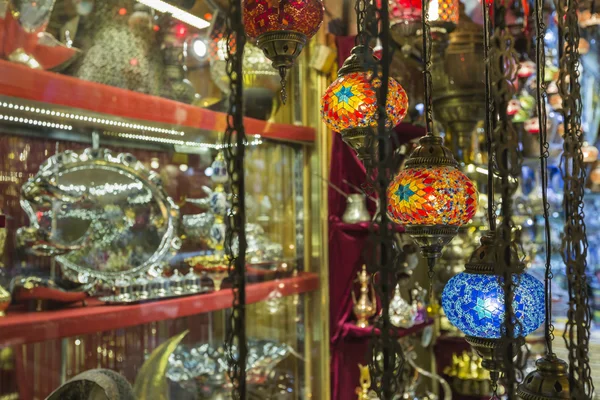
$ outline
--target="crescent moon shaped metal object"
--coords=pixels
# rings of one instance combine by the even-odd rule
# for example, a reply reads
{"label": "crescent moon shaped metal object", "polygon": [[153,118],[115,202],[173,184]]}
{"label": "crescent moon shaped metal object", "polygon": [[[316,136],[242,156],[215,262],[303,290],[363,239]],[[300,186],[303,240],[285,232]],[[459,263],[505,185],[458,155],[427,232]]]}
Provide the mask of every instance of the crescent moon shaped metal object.
{"label": "crescent moon shaped metal object", "polygon": [[142,399],[169,400],[167,381],[165,377],[168,366],[168,361],[169,357],[175,350],[181,341],[187,334],[190,330],[185,331],[169,339],[154,350],[142,366],[136,378],[134,386],[134,391],[136,399]]}

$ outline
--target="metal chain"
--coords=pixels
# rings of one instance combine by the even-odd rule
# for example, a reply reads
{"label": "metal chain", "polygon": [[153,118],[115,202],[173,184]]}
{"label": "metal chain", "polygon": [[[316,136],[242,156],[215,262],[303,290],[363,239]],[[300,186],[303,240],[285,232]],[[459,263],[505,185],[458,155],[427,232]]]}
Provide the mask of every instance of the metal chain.
{"label": "metal chain", "polygon": [[429,22],[429,0],[421,0],[422,11],[421,20],[423,35],[422,39],[423,53],[422,51],[423,60],[424,98],[424,111],[426,127],[426,135],[434,135],[432,96],[432,77],[431,70],[432,64],[431,60],[432,46],[431,28]]}
{"label": "metal chain", "polygon": [[382,56],[379,63],[372,58],[364,60],[365,70],[369,71],[371,84],[377,90],[377,129],[373,134],[375,140],[368,140],[368,151],[372,156],[372,160],[367,166],[367,186],[377,194],[380,219],[378,223],[372,222],[365,257],[370,272],[378,277],[378,281],[374,283],[382,308],[381,315],[374,324],[373,333],[369,346],[371,355],[369,362],[370,373],[374,383],[373,388],[382,400],[392,400],[396,394],[402,391],[402,372],[404,364],[403,352],[395,336],[396,328],[391,324],[389,316],[389,305],[397,279],[394,263],[399,259],[398,248],[395,244],[395,234],[387,213],[387,190],[391,176],[394,171],[393,134],[388,125],[386,108],[388,91],[388,82],[390,75],[391,45],[389,31],[389,22],[388,1],[382,1],[375,5],[372,1],[357,0],[356,10],[358,15],[359,31],[358,44],[368,45],[372,39],[379,38],[382,46]]}
{"label": "metal chain", "polygon": [[489,56],[490,50],[490,33],[491,29],[490,12],[490,5],[489,1],[482,1],[484,45],[485,81],[485,96],[487,108],[485,118],[485,132],[488,155],[487,195],[488,199],[487,215],[490,231],[495,233],[496,227],[496,211],[494,199],[494,158],[493,138],[494,126],[497,116],[492,95],[492,88],[490,68],[490,60]]}
{"label": "metal chain", "polygon": [[496,273],[504,290],[504,298],[505,314],[503,324],[504,379],[508,398],[515,398],[515,390],[517,381],[522,374],[520,370],[522,359],[520,350],[515,352],[517,343],[516,334],[520,332],[520,322],[516,320],[513,307],[514,293],[519,284],[519,275],[513,275],[521,272],[521,264],[511,256],[517,249],[512,233],[514,228],[512,197],[518,186],[516,177],[520,176],[522,163],[518,135],[507,113],[508,102],[512,99],[515,89],[512,83],[515,81],[518,64],[518,55],[514,47],[516,41],[505,24],[506,6],[501,0],[494,3],[494,14],[495,22],[491,39],[492,45],[489,53],[490,69],[494,102],[499,118],[494,130],[494,141],[495,159],[500,180],[499,191],[502,200],[501,207],[501,224],[497,227],[496,260]]}
{"label": "metal chain", "polygon": [[231,207],[226,219],[225,251],[229,262],[229,278],[232,284],[233,302],[231,313],[229,317],[226,335],[226,350],[228,357],[228,374],[232,387],[232,399],[237,400],[246,399],[246,361],[248,352],[245,325],[246,321],[245,308],[246,300],[245,283],[245,258],[247,245],[245,231],[245,188],[244,165],[246,139],[243,122],[243,54],[246,39],[242,21],[241,3],[237,0],[229,0],[229,10],[226,23],[227,29],[227,46],[226,71],[230,81],[230,90],[227,125],[224,135],[224,150],[231,187]]}
{"label": "metal chain", "polygon": [[582,105],[579,78],[579,29],[577,17],[578,0],[559,0],[556,8],[558,17],[560,66],[558,83],[559,93],[562,99],[565,132],[563,138],[563,153],[561,157],[561,169],[564,182],[564,198],[565,224],[561,251],[566,267],[566,274],[568,279],[569,299],[568,321],[563,335],[569,354],[569,374],[571,389],[575,398],[582,399],[591,399],[594,387],[589,362],[589,349],[591,314],[588,296],[588,285],[585,273],[587,265],[587,252],[588,244],[584,219],[583,201],[586,173],[581,149],[584,138],[581,126]]}
{"label": "metal chain", "polygon": [[355,45],[368,45],[369,41],[368,35],[369,35],[368,31],[365,29],[367,16],[368,2],[367,0],[356,0],[355,5],[355,9],[357,20],[357,35],[355,41]]}
{"label": "metal chain", "polygon": [[545,250],[545,277],[544,281],[545,293],[545,330],[546,350],[549,355],[553,354],[552,344],[554,337],[554,327],[552,324],[552,294],[551,281],[553,277],[552,273],[551,260],[552,247],[551,243],[550,208],[548,200],[548,168],[549,146],[547,139],[547,116],[546,112],[547,96],[547,86],[545,80],[545,46],[544,39],[546,27],[544,21],[544,0],[535,0],[536,56],[536,97],[539,128],[540,170],[541,175],[542,197],[544,224]]}

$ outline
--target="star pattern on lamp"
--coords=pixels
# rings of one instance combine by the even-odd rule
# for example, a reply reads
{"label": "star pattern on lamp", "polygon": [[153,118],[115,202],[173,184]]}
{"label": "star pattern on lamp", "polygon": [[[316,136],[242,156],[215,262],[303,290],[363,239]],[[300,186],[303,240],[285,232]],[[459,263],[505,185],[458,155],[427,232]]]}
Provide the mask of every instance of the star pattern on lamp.
{"label": "star pattern on lamp", "polygon": [[478,316],[480,319],[487,318],[491,318],[492,314],[490,310],[488,310],[489,302],[489,300],[485,300],[480,298],[477,299],[477,304],[475,308],[476,313],[477,312]]}
{"label": "star pattern on lamp", "polygon": [[410,185],[406,184],[407,185],[400,185],[396,193],[400,201],[410,201],[410,198],[416,193],[410,189]]}
{"label": "star pattern on lamp", "polygon": [[335,95],[340,103],[350,103],[350,99],[355,96],[354,95],[351,88],[347,86],[342,86],[336,93],[335,91]]}
{"label": "star pattern on lamp", "polygon": [[388,189],[388,214],[393,221],[399,224],[408,225],[464,225],[475,215],[477,204],[477,192],[472,182],[460,171],[454,167],[444,166],[437,167],[429,167],[409,168],[401,171],[394,179]]}
{"label": "star pattern on lamp", "polygon": [[[371,81],[372,74],[364,72],[354,72],[339,77],[327,89],[321,100],[321,116],[324,122],[333,130],[339,132],[352,128],[376,126],[377,98],[376,87],[381,85],[381,80],[376,78]],[[391,77],[388,82],[388,93],[386,109],[388,117],[386,123],[389,127],[397,126],[405,116],[408,110],[408,99],[406,93],[400,84]]]}

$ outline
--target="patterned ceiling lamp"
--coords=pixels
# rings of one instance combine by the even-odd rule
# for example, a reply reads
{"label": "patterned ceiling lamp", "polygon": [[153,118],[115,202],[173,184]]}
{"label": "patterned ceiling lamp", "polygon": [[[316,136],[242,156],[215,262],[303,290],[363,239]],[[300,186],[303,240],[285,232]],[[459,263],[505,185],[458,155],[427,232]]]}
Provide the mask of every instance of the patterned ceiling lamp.
{"label": "patterned ceiling lamp", "polygon": [[279,71],[282,88],[282,101],[285,105],[286,97],[285,83],[287,72],[293,65],[295,60],[307,42],[318,30],[323,20],[324,10],[322,0],[243,0],[243,21],[246,33],[251,39],[256,40],[257,45],[272,62],[273,67]]}
{"label": "patterned ceiling lamp", "polygon": [[[434,23],[438,19],[442,20],[442,11],[445,7],[438,2],[432,3],[425,0],[421,0],[421,9],[425,9],[429,3],[428,9],[421,13],[422,48],[424,77],[424,110],[426,134],[412,153],[402,169],[391,182],[387,189],[388,205],[387,213],[392,221],[404,226],[407,232],[420,246],[422,255],[427,258],[431,276],[436,259],[442,256],[442,249],[457,235],[459,227],[469,222],[476,213],[478,202],[478,194],[472,182],[458,168],[458,164],[450,150],[443,145],[443,139],[434,134],[432,99],[431,49],[433,37],[432,33],[438,25]],[[458,3],[455,11],[458,18]]]}
{"label": "patterned ceiling lamp", "polygon": [[[494,232],[490,232],[481,239],[481,245],[474,252],[465,266],[465,272],[458,274],[447,283],[442,294],[442,307],[449,321],[466,335],[466,340],[482,358],[483,367],[493,372],[501,371],[504,359],[502,348],[502,326],[504,319],[504,288],[495,272],[496,259],[495,236]],[[523,338],[538,328],[545,320],[545,297],[543,284],[528,273],[513,274],[513,280],[519,281],[514,294],[513,307],[516,319],[520,322],[515,328],[515,337]],[[511,255],[514,263],[519,263],[518,256],[515,250]]]}
{"label": "patterned ceiling lamp", "polygon": [[403,168],[393,180],[388,188],[388,214],[393,221],[404,226],[406,230],[420,246],[422,254],[432,263],[441,256],[443,247],[455,237],[460,226],[467,224],[476,213],[478,204],[478,193],[470,179],[458,169],[458,164],[449,149],[444,146],[442,138],[432,135],[428,135],[420,139],[419,145],[413,152]]}
{"label": "patterned ceiling lamp", "polygon": [[[366,70],[362,63],[363,57],[373,58],[373,51],[369,46],[357,45],[352,49],[351,54],[346,60],[338,72],[338,77],[326,90],[321,101],[321,116],[325,124],[334,131],[340,132],[344,141],[357,152],[358,156],[363,162],[372,160],[372,156],[369,152],[368,140],[375,136],[377,105],[377,99],[376,88],[382,84],[378,77],[371,81],[372,73]],[[402,86],[393,78],[389,78],[388,85],[386,126],[391,129],[399,124],[406,115],[408,110],[408,98]]]}

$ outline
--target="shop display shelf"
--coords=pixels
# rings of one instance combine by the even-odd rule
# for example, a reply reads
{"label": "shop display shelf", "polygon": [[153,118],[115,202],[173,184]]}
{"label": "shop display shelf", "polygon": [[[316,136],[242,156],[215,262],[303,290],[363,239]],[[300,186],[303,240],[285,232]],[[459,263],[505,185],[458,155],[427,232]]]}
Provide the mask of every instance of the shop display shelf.
{"label": "shop display shelf", "polygon": [[[373,335],[373,327],[362,328],[357,326],[352,322],[345,322],[342,329],[348,333],[344,336],[348,340],[355,340],[370,339]],[[433,320],[429,319],[408,328],[394,328],[391,334],[393,337],[400,338],[408,336],[422,332],[427,327],[433,325]],[[375,328],[375,335],[380,335],[380,330]]]}
{"label": "shop display shelf", "polygon": [[[195,315],[230,308],[233,301],[233,293],[231,289],[224,289],[210,293],[131,305],[107,305],[96,299],[90,299],[85,307],[80,304],[58,310],[35,312],[28,312],[10,308],[5,317],[0,318],[0,347],[22,344],[118,329],[159,321]],[[249,284],[246,289],[246,303],[251,304],[266,300],[271,292],[276,289],[284,296],[306,293],[319,290],[319,276],[314,273],[301,273],[294,277],[258,283]]]}
{"label": "shop display shelf", "polygon": [[[170,138],[196,141],[198,137],[206,136],[206,132],[223,132],[226,128],[227,114],[167,99],[92,82],[52,72],[31,69],[22,65],[0,60],[0,115],[11,113],[23,118],[51,119],[56,116],[47,114],[35,115],[23,115],[22,110],[2,106],[13,102],[19,106],[28,106],[34,109],[46,108],[67,115],[74,115],[78,118],[63,118],[61,124],[80,124],[84,122],[78,117],[89,117],[85,121],[86,125],[109,129],[116,132],[122,132],[133,125],[148,125],[152,128],[175,129],[189,135],[175,136],[165,136]],[[246,135],[258,135],[267,139],[305,143],[315,142],[315,130],[309,127],[269,122],[245,117],[244,122]],[[144,135],[147,133],[138,129],[130,132]],[[97,123],[104,120],[109,122],[102,124]],[[115,124],[120,122],[131,126]]]}

